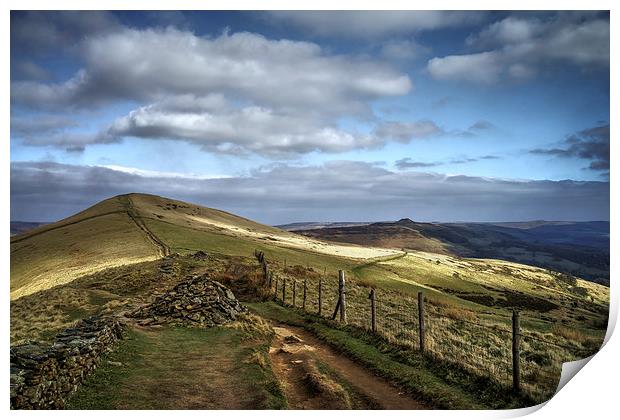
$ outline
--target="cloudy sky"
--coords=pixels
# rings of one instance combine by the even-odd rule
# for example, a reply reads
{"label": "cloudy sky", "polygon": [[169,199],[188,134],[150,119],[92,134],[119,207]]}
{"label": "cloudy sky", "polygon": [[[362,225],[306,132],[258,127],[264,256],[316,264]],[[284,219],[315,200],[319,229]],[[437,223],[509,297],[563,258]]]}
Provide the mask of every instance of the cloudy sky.
{"label": "cloudy sky", "polygon": [[273,224],[297,221],[368,221],[407,218],[423,221],[609,220],[609,13],[443,12],[11,12],[11,219],[53,222],[112,195],[130,192],[147,192],[195,202]]}

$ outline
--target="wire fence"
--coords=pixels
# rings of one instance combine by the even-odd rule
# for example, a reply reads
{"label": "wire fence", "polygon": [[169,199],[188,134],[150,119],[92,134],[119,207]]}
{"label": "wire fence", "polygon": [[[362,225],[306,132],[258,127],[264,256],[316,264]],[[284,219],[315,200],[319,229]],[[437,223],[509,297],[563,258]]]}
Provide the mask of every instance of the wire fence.
{"label": "wire fence", "polygon": [[[514,357],[518,358],[518,370],[519,390],[529,395],[537,401],[544,401],[552,396],[556,389],[560,378],[562,363],[591,355],[595,349],[557,342],[556,337],[518,328],[515,333],[510,317],[494,317],[457,307],[423,299],[423,314],[421,318],[419,303],[415,296],[386,289],[378,289],[373,292],[375,310],[374,318],[372,312],[371,287],[355,282],[346,282],[346,308],[347,324],[376,334],[390,344],[419,351],[421,343],[424,347],[424,354],[438,360],[454,364],[476,375],[489,378],[498,383],[510,387],[515,387]],[[336,308],[340,299],[338,277],[311,268],[291,267],[284,265],[284,269],[266,270],[266,276],[271,276],[270,286],[275,300],[283,305],[291,306],[325,318],[338,319]],[[518,341],[518,350],[515,354],[514,343],[515,335]],[[373,332],[373,318],[376,327]]]}

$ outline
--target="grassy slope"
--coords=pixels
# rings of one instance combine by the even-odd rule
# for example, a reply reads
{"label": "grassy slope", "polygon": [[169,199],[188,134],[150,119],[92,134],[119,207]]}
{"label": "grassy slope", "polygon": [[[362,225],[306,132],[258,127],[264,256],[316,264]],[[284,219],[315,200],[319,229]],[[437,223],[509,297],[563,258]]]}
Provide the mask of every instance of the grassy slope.
{"label": "grassy slope", "polygon": [[82,275],[88,274],[106,268],[158,258],[157,248],[151,244],[130,218],[117,206],[109,200],[99,212],[86,212],[78,217],[73,217],[61,222],[39,228],[25,234],[11,238],[11,300],[26,295],[61,284],[69,282]]}
{"label": "grassy slope", "polygon": [[[355,278],[359,283],[413,295],[423,289],[432,300],[461,306],[475,311],[507,318],[511,294],[519,293],[536,298],[530,306],[528,315],[536,321],[530,325],[548,332],[551,322],[563,320],[568,326],[588,330],[594,325],[603,326],[609,295],[609,288],[578,280],[572,285],[558,280],[556,275],[546,270],[505,261],[468,259],[417,251],[372,259],[352,258],[327,253],[312,242],[294,246],[277,239],[297,238],[298,236],[224,212],[151,195],[131,194],[130,199],[139,217],[149,230],[175,252],[186,253],[202,250],[227,255],[249,256],[257,248],[265,252],[270,263],[311,267],[318,273],[326,273],[329,278],[336,278],[338,269],[346,270],[348,278]],[[72,280],[80,274],[94,271],[112,264],[124,264],[154,257],[156,248],[125,214],[125,197],[110,199],[62,222],[42,227],[12,240],[11,286],[13,297]],[[541,314],[536,305],[546,302],[559,308]],[[481,298],[490,297],[503,305],[485,305]]]}
{"label": "grassy slope", "polygon": [[103,360],[100,367],[68,401],[67,408],[72,409],[279,409],[287,407],[285,399],[269,365],[268,350],[270,337],[262,332],[237,328],[233,326],[205,329],[166,327],[155,330],[131,330],[117,348]]}
{"label": "grassy slope", "polygon": [[[422,252],[417,252],[373,259],[347,258],[318,251],[311,244],[307,247],[290,247],[280,241],[269,239],[286,233],[219,211],[153,196],[131,195],[132,200],[138,211],[138,215],[149,229],[175,252],[188,253],[199,250],[226,255],[250,256],[255,248],[262,249],[275,272],[283,273],[283,263],[313,268],[314,277],[326,272],[328,281],[334,282],[339,269],[346,270],[348,279],[354,279],[358,290],[351,288],[350,305],[356,302],[367,309],[367,290],[360,286],[373,286],[378,288],[379,299],[404,302],[398,294],[414,298],[418,291],[424,290],[429,299],[440,304],[456,305],[474,312],[477,318],[493,323],[508,325],[511,305],[515,304],[515,299],[524,301],[523,328],[542,334],[553,334],[547,338],[564,343],[587,343],[588,348],[602,339],[606,323],[609,294],[609,288],[578,280],[572,283],[561,279],[555,274],[543,269],[495,260],[476,260]],[[61,323],[80,314],[85,306],[77,303],[73,306],[63,306]],[[287,270],[286,276],[300,280],[307,272]],[[28,260],[12,263],[12,270],[23,269]],[[94,295],[89,291],[89,299],[105,299],[105,295]],[[71,229],[101,218],[96,218],[72,225]],[[445,337],[442,325],[437,325],[438,337]],[[113,287],[105,291],[123,296],[124,290],[115,291]],[[242,227],[243,232],[227,229],[230,225]],[[452,309],[438,307],[438,312],[447,313]],[[332,304],[330,296],[325,296],[326,307]],[[114,201],[108,200],[104,204],[114,209]],[[26,313],[28,305],[23,302],[21,313]],[[546,305],[552,305],[552,310],[541,310]],[[51,231],[57,234],[69,226]],[[490,304],[480,298],[491,299]],[[260,233],[251,236],[248,232]],[[215,223],[204,223],[210,219]],[[86,244],[89,238],[82,238]]]}

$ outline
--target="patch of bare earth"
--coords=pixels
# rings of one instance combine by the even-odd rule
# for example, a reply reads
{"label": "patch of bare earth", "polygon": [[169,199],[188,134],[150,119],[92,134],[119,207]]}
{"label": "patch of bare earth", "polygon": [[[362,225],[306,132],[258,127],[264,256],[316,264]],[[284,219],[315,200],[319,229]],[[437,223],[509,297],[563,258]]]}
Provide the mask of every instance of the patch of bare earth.
{"label": "patch of bare earth", "polygon": [[[274,372],[282,384],[290,409],[327,409],[372,408],[399,410],[406,409],[426,409],[424,405],[388,382],[372,373],[357,363],[340,354],[324,343],[303,329],[283,324],[273,325],[276,335],[269,352]],[[365,407],[352,407],[341,385],[335,381],[319,373],[316,368],[317,362],[321,363],[334,372],[365,401]]]}

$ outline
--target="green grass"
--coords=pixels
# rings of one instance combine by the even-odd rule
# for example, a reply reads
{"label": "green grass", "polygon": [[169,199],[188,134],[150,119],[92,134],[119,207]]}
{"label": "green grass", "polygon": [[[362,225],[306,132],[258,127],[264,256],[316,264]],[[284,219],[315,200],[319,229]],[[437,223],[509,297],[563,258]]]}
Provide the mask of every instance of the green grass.
{"label": "green grass", "polygon": [[[66,409],[218,409],[226,408],[279,409],[286,408],[286,401],[268,362],[268,349],[269,337],[254,334],[249,336],[246,330],[229,327],[217,327],[206,329],[164,327],[160,329],[145,331],[129,330],[125,339],[119,342],[116,349],[102,360],[99,367],[67,401]],[[119,361],[122,365],[116,366]]]}
{"label": "green grass", "polygon": [[231,256],[240,256],[247,257],[252,255],[255,249],[263,251],[270,262],[283,265],[284,261],[289,265],[295,265],[315,267],[322,272],[325,270],[332,275],[336,275],[339,269],[351,269],[357,265],[359,261],[301,249],[288,248],[269,244],[265,241],[255,240],[245,237],[237,237],[222,233],[216,233],[173,224],[162,221],[145,218],[145,223],[149,229],[170,246],[174,252],[185,253],[201,250]]}
{"label": "green grass", "polygon": [[416,397],[436,408],[458,409],[511,408],[533,405],[527,398],[514,398],[509,390],[481,377],[476,377],[454,366],[435,362],[419,355],[419,353],[399,351],[374,337],[351,328],[344,328],[309,315],[305,315],[291,309],[282,307],[272,302],[247,304],[250,308],[261,316],[307,329],[342,352],[366,366],[382,376],[399,384]]}

